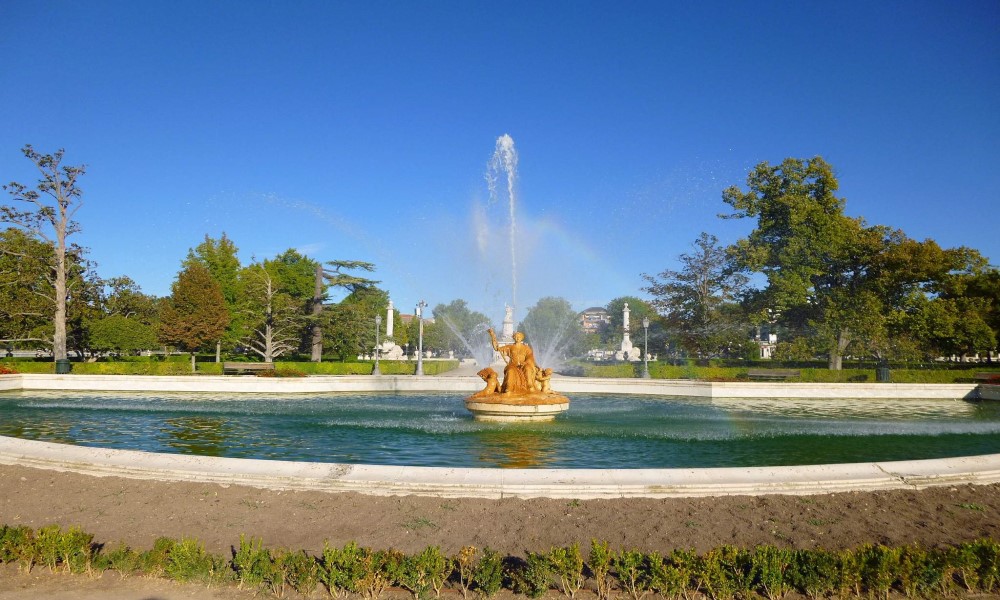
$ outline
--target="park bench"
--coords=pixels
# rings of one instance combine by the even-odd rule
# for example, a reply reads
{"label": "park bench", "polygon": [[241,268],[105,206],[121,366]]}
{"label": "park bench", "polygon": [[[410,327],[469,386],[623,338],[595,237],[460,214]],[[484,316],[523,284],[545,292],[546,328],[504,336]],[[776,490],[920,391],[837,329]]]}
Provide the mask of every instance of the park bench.
{"label": "park bench", "polygon": [[223,362],[223,374],[242,374],[246,372],[254,373],[274,370],[274,363],[264,362]]}
{"label": "park bench", "polygon": [[749,379],[754,380],[781,381],[791,378],[798,378],[800,375],[800,371],[791,369],[750,369],[747,374]]}
{"label": "park bench", "polygon": [[1000,372],[983,372],[979,373],[975,373],[973,377],[974,379],[983,383],[987,383],[1000,384]]}

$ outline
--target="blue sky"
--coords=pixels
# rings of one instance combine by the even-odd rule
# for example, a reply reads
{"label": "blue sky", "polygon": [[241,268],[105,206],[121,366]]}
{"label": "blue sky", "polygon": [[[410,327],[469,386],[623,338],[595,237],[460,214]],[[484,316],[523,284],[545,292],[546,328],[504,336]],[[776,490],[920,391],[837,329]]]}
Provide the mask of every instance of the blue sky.
{"label": "blue sky", "polygon": [[0,4],[0,180],[33,183],[36,175],[18,150],[28,142],[43,152],[65,147],[67,164],[88,164],[77,242],[90,248],[102,276],[131,275],[147,293],[165,296],[189,247],[225,232],[238,245],[244,264],[294,247],[318,260],[370,260],[398,307],[408,311],[420,298],[432,305],[459,297],[499,320],[511,290],[506,199],[491,204],[483,175],[498,135],[512,135],[520,157],[515,221],[524,247],[518,252],[518,316],[540,296],[562,295],[579,310],[624,295],[641,295],[642,274],[672,268],[702,230],[728,243],[749,232],[752,222],[720,221],[722,189],[745,182],[746,171],[759,162],[821,155],[836,168],[849,213],[949,246],[970,245],[1000,263],[997,211],[1000,186],[1000,1],[948,2],[263,2],[66,2],[10,0]]}

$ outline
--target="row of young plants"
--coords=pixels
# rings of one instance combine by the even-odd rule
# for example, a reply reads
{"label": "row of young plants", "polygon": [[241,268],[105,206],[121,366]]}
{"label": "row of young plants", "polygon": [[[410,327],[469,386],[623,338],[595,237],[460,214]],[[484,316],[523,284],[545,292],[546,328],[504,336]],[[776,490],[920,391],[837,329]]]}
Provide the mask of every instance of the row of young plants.
{"label": "row of young plants", "polygon": [[911,598],[1000,593],[1000,543],[986,538],[945,549],[904,546],[865,545],[848,551],[794,550],[765,545],[747,549],[723,545],[703,554],[679,549],[668,554],[611,548],[607,542],[593,540],[586,557],[577,544],[521,557],[505,556],[488,548],[481,551],[469,545],[450,557],[433,545],[413,554],[362,547],[353,542],[341,547],[326,545],[318,557],[302,551],[266,548],[260,539],[242,537],[229,558],[209,553],[197,539],[159,538],[150,550],[138,551],[122,543],[110,548],[94,543],[93,536],[74,527],[64,531],[56,524],[34,530],[25,526],[0,526],[0,563],[17,563],[25,573],[36,567],[94,575],[110,569],[125,577],[143,575],[210,584],[225,583],[281,597],[291,588],[306,596],[321,593],[336,597],[354,593],[368,600],[378,600],[390,587],[405,589],[416,599],[438,597],[446,587],[459,591],[466,599],[472,594],[488,600],[504,589],[536,599],[555,589],[572,600],[585,586],[601,600],[616,598],[642,600],[651,594],[671,599],[703,597],[715,600],[763,598],[776,600],[793,591],[816,600],[832,596],[886,598],[894,592]]}

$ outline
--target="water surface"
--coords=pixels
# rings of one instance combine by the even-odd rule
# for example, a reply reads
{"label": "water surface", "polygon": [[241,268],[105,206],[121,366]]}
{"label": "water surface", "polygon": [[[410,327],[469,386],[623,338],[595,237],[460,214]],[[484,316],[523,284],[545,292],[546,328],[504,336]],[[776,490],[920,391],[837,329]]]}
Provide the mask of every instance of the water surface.
{"label": "water surface", "polygon": [[570,410],[549,424],[500,424],[475,422],[464,407],[462,394],[426,393],[338,393],[285,395],[249,394],[84,392],[0,392],[0,435],[89,446],[212,456],[390,465],[543,468],[659,468],[815,464],[937,458],[1000,452],[1000,403],[953,400],[711,399],[590,394],[573,394]]}

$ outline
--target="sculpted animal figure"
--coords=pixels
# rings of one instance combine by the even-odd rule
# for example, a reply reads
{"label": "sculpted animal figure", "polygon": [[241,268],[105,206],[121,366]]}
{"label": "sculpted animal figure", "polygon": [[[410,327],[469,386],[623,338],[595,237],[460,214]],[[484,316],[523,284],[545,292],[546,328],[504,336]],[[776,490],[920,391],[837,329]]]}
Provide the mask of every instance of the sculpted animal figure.
{"label": "sculpted animal figure", "polygon": [[536,390],[542,393],[551,393],[551,381],[553,370],[554,369],[548,368],[536,370]]}
{"label": "sculpted animal figure", "polygon": [[500,387],[498,376],[496,372],[491,367],[487,367],[478,371],[477,375],[481,377],[486,384],[486,387],[475,395],[482,395],[486,395],[499,393]]}

